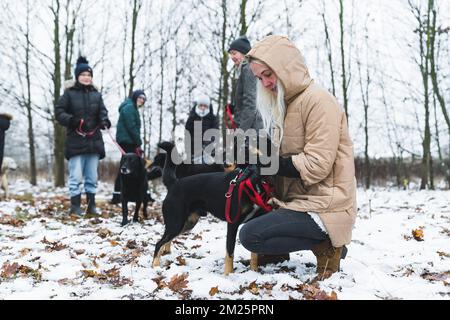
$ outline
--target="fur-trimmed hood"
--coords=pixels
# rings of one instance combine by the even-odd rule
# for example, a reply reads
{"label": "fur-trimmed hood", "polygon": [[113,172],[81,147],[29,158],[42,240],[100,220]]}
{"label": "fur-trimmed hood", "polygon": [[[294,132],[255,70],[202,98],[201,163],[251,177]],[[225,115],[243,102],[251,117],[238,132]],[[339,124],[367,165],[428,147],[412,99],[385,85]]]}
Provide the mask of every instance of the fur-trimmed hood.
{"label": "fur-trimmed hood", "polygon": [[[64,83],[64,88],[65,90],[75,88],[75,87],[77,84],[77,82],[75,80],[71,79],[70,80],[66,80]],[[92,82],[91,87],[97,91],[100,91],[98,87],[93,83]]]}

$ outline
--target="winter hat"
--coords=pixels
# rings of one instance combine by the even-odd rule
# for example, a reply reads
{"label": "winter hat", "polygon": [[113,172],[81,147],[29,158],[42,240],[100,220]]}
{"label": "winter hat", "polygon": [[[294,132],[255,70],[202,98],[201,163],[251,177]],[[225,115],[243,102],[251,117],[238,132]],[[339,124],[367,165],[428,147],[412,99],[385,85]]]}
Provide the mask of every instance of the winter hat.
{"label": "winter hat", "polygon": [[205,95],[201,95],[199,96],[198,96],[195,102],[198,105],[202,105],[200,104],[204,105],[209,106],[211,102],[209,97]]}
{"label": "winter hat", "polygon": [[251,46],[249,41],[246,36],[240,36],[232,42],[228,50],[229,53],[231,50],[235,50],[245,55],[251,50]]}
{"label": "winter hat", "polygon": [[134,104],[136,104],[137,100],[140,96],[143,96],[145,100],[146,98],[146,96],[144,91],[142,90],[137,90],[133,91],[133,92],[131,96],[131,98]]}
{"label": "winter hat", "polygon": [[75,71],[75,79],[77,80],[79,76],[81,73],[86,71],[90,72],[91,76],[93,76],[93,72],[91,67],[90,67],[86,58],[82,56],[80,56],[77,60]]}

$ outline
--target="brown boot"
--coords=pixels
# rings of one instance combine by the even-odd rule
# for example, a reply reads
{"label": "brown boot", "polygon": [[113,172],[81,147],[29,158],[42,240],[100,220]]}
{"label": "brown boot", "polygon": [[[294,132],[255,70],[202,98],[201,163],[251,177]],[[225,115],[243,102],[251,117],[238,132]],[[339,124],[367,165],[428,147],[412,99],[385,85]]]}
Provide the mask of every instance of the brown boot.
{"label": "brown boot", "polygon": [[285,261],[289,261],[290,259],[289,253],[285,254],[272,255],[264,254],[258,254],[257,259],[257,265],[260,266],[265,266],[268,264],[273,264],[280,263]]}
{"label": "brown boot", "polygon": [[314,280],[323,280],[328,278],[334,273],[340,270],[340,262],[341,258],[345,258],[347,250],[345,247],[338,247],[340,248],[333,247],[330,240],[325,240],[314,247],[312,250],[317,259],[317,267],[316,271],[318,275]]}

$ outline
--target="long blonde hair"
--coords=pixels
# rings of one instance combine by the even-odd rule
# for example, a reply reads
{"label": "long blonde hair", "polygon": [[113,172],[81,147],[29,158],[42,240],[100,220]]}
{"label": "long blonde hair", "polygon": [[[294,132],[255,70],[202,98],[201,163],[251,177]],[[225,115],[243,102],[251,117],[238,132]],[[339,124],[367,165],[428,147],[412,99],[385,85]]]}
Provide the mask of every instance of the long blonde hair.
{"label": "long blonde hair", "polygon": [[[257,94],[256,101],[257,108],[262,118],[264,129],[269,133],[272,140],[277,145],[282,139],[284,131],[283,129],[286,110],[284,99],[285,91],[279,77],[277,80],[277,92],[275,96],[270,90],[265,88],[260,80],[257,81],[256,94]],[[260,60],[253,58],[249,61],[263,65],[269,68],[265,63]],[[279,136],[275,136],[277,131],[279,132]]]}

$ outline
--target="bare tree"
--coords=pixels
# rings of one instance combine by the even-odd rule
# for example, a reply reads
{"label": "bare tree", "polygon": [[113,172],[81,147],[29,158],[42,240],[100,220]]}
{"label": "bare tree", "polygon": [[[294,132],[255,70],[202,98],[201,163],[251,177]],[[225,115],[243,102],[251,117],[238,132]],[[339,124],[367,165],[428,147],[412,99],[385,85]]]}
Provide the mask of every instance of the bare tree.
{"label": "bare tree", "polygon": [[327,58],[330,69],[330,75],[331,79],[332,91],[333,95],[336,96],[335,75],[332,56],[332,47],[329,33],[329,29],[326,16],[326,6],[324,0],[322,2],[322,8],[321,15],[324,27],[325,43],[325,47],[327,51]]}
{"label": "bare tree", "polygon": [[369,129],[368,124],[369,110],[369,106],[371,78],[369,68],[369,60],[368,56],[369,46],[369,34],[368,30],[367,21],[369,18],[368,14],[366,18],[365,29],[365,50],[366,54],[365,61],[365,78],[364,80],[361,72],[361,68],[362,63],[359,57],[357,63],[358,67],[359,79],[360,88],[364,111],[364,134],[365,138],[364,153],[364,184],[366,189],[369,189],[371,184],[371,172],[369,152]]}
{"label": "bare tree", "polygon": [[429,0],[428,3],[429,9],[428,13],[432,15],[428,31],[429,37],[429,46],[430,76],[434,95],[433,97],[435,114],[436,132],[436,136],[440,160],[442,161],[442,156],[440,150],[438,129],[437,127],[436,104],[436,100],[438,101],[447,126],[449,146],[449,152],[447,164],[447,169],[445,170],[447,183],[450,187],[450,118],[447,110],[446,103],[438,78],[438,74],[439,70],[437,64],[439,50],[436,50],[438,46],[436,42],[436,38],[443,34],[448,34],[450,30],[450,27],[442,27],[436,25],[437,11],[434,0]]}
{"label": "bare tree", "polygon": [[419,60],[415,60],[418,66],[422,77],[423,91],[423,104],[425,116],[424,121],[424,134],[422,144],[422,161],[421,182],[420,189],[424,189],[428,187],[434,190],[433,169],[432,165],[431,142],[430,117],[430,63],[431,41],[430,27],[431,25],[431,10],[432,0],[428,1],[426,12],[426,14],[420,3],[416,4],[413,0],[408,0],[409,7],[415,18],[417,23],[417,28],[413,31],[418,35],[419,56]]}

